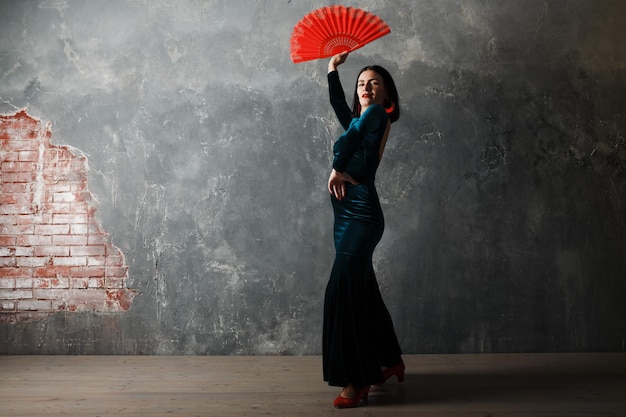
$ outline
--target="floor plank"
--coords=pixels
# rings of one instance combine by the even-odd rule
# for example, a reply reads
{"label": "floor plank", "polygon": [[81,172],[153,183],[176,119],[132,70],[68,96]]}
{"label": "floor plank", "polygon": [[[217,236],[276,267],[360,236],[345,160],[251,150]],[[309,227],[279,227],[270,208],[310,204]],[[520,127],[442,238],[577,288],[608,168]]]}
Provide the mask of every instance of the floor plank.
{"label": "floor plank", "polygon": [[258,416],[344,416],[391,417],[420,416],[440,417],[457,416],[471,417],[562,416],[626,416],[626,353],[600,353],[596,354],[491,354],[469,355],[408,355],[404,357],[407,368],[406,381],[399,385],[395,380],[371,390],[369,406],[347,410],[335,410],[331,402],[339,391],[321,381],[321,358],[317,356],[226,356],[0,356],[0,416],[208,416],[231,417]]}

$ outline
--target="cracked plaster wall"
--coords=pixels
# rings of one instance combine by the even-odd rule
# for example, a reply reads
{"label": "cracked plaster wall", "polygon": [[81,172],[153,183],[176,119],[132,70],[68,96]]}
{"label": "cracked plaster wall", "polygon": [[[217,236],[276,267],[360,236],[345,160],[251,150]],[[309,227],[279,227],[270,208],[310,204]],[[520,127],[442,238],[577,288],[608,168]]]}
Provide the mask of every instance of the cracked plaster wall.
{"label": "cracked plaster wall", "polygon": [[[331,209],[325,189],[332,143],[340,129],[326,98],[325,61],[292,65],[288,49],[291,28],[304,14],[326,2],[290,0],[240,1],[0,1],[0,113],[12,113],[25,106],[34,117],[51,121],[56,143],[78,148],[89,160],[89,188],[97,203],[100,223],[123,253],[129,268],[127,285],[138,292],[129,311],[122,314],[60,313],[45,320],[0,325],[0,353],[243,354],[320,354],[323,291],[332,262]],[[354,53],[341,70],[346,91],[360,67],[375,61],[392,71],[401,94],[403,113],[392,132],[378,180],[387,230],[375,255],[375,269],[406,353],[623,350],[625,336],[626,200],[624,88],[626,84],[623,20],[626,7],[621,0],[494,1],[448,0],[393,1],[371,0],[343,3],[371,10],[388,22],[393,33]]]}

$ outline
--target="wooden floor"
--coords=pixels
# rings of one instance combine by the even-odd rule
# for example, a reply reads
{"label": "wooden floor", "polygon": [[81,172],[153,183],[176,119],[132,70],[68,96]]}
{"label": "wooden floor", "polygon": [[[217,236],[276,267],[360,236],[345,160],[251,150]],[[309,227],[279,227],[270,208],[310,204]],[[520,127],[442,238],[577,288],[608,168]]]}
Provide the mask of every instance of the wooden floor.
{"label": "wooden floor", "polygon": [[426,416],[432,417],[514,416],[626,416],[626,353],[598,354],[504,354],[464,355],[404,355],[407,368],[406,381],[400,385],[394,380],[379,388],[373,388],[368,406],[355,409],[335,410],[331,402],[340,390],[327,386],[321,379],[321,358],[316,356],[297,357],[181,356],[0,356],[0,416],[24,416],[217,416],[221,417],[268,416],[357,416],[365,417]]}

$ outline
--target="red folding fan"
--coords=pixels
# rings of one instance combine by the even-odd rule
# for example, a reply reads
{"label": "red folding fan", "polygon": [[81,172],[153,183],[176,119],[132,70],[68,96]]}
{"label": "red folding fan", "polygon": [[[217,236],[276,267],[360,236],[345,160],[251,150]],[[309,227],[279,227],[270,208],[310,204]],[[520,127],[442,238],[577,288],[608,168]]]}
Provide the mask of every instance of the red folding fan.
{"label": "red folding fan", "polygon": [[296,63],[322,58],[326,58],[345,51],[353,51],[389,33],[391,28],[380,18],[369,12],[356,8],[335,5],[320,8],[305,15],[294,27],[290,41],[290,53],[292,61]]}

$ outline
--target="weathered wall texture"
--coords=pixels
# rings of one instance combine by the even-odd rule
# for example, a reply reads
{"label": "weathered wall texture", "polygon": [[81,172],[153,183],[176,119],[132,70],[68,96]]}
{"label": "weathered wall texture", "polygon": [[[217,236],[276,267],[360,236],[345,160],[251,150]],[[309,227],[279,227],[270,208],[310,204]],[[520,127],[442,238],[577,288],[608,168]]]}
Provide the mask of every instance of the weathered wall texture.
{"label": "weathered wall texture", "polygon": [[[326,98],[326,61],[291,64],[288,47],[292,26],[307,12],[327,2],[290,0],[240,1],[0,1],[0,113],[12,114],[26,107],[30,115],[52,124],[52,144],[73,147],[89,160],[88,184],[99,224],[125,257],[129,275],[124,284],[137,293],[128,312],[61,312],[44,319],[0,324],[0,353],[257,354],[316,354],[320,352],[322,297],[333,256],[331,209],[325,187],[331,161],[330,148],[340,129]],[[488,1],[419,0],[393,1],[369,0],[343,3],[373,11],[390,24],[393,33],[352,54],[341,73],[347,91],[361,66],[375,61],[393,72],[401,94],[402,119],[394,126],[378,179],[387,230],[375,255],[375,269],[406,353],[623,350],[626,337],[626,224],[626,94],[625,4],[622,0]]]}
{"label": "weathered wall texture", "polygon": [[135,292],[124,287],[127,275],[123,254],[108,242],[108,238],[95,217],[95,208],[90,204],[92,200],[87,185],[88,176],[86,159],[81,155],[75,155],[70,148],[50,145],[51,129],[22,110],[13,115],[0,117],[0,255],[0,323],[44,318],[59,311],[86,311],[107,312],[126,311],[129,307]]}

